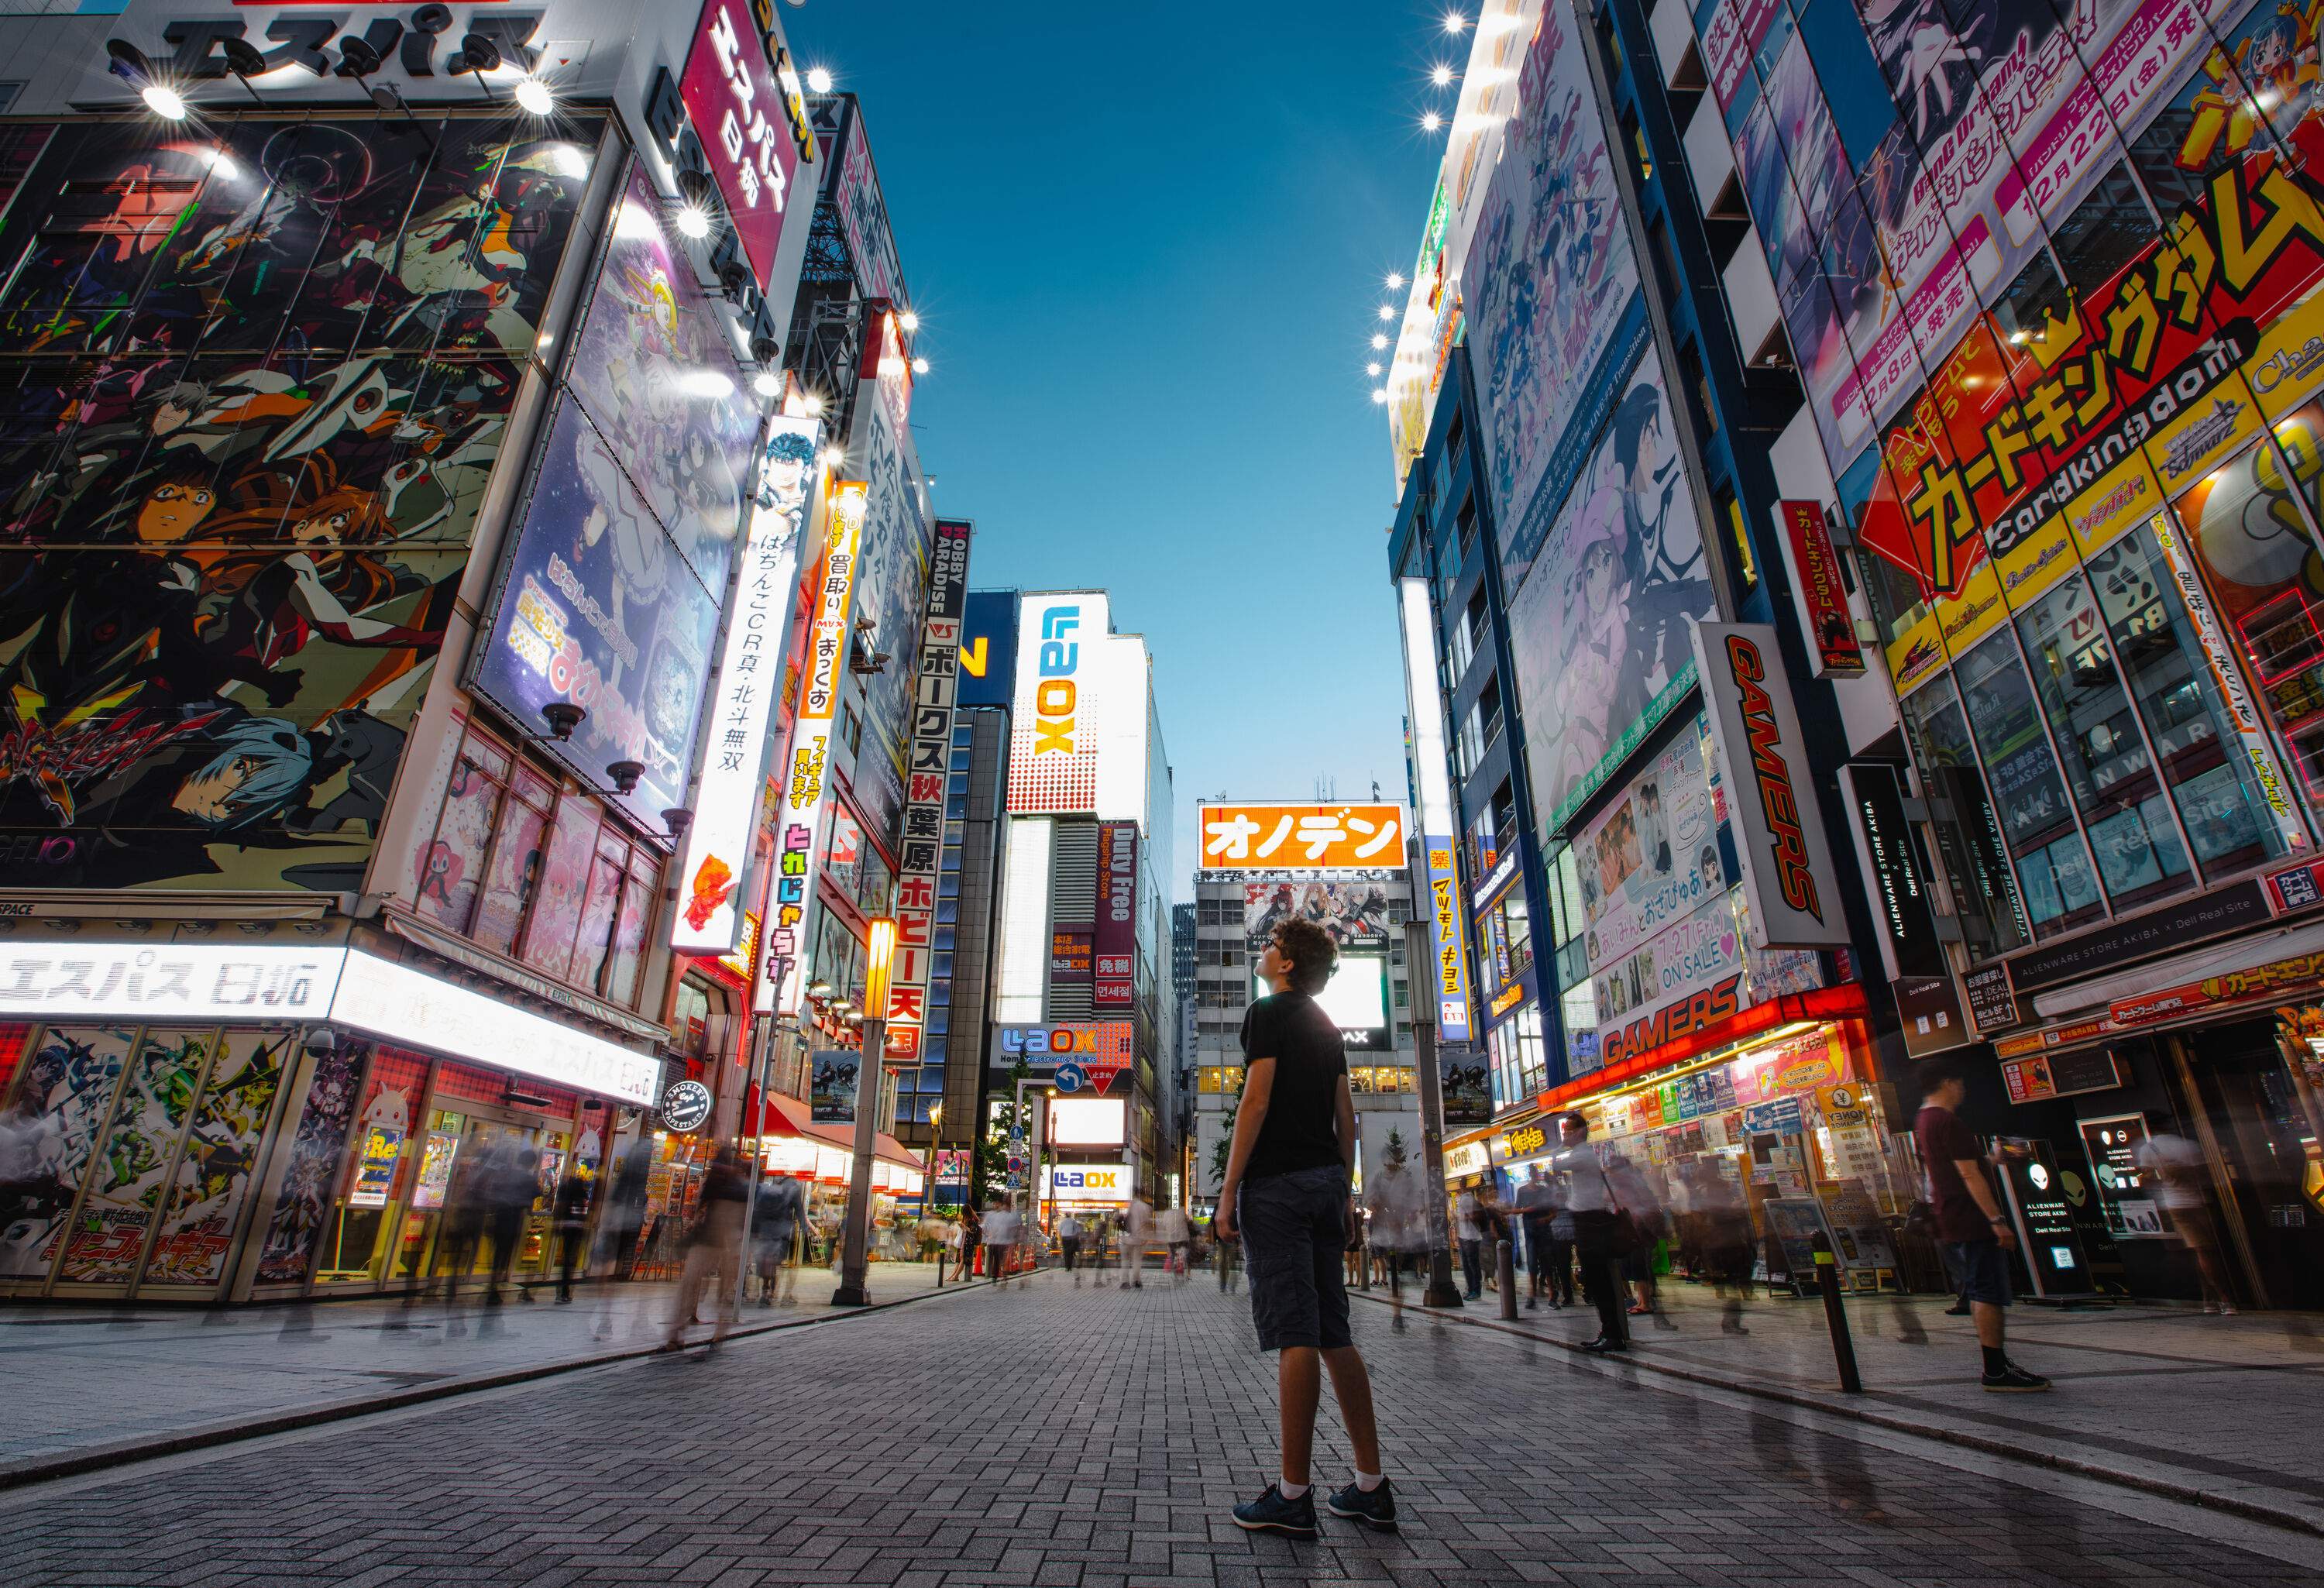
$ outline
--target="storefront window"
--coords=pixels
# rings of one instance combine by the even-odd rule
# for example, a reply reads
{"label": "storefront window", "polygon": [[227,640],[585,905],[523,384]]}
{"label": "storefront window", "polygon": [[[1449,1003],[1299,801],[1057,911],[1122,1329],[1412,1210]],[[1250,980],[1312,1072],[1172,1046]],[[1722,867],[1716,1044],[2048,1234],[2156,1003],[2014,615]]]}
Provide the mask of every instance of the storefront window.
{"label": "storefront window", "polygon": [[570,978],[577,984],[594,989],[598,986],[610,951],[629,859],[629,845],[609,829],[601,831],[576,941]]}
{"label": "storefront window", "polygon": [[496,746],[471,733],[464,743],[448,785],[435,838],[421,859],[418,892],[418,913],[456,932],[466,932],[485,872],[487,858],[509,767],[508,757]]}
{"label": "storefront window", "polygon": [[593,866],[599,820],[595,808],[586,799],[568,796],[559,802],[554,830],[545,852],[539,891],[526,933],[523,956],[526,964],[559,979],[567,979],[572,970],[576,934]]}
{"label": "storefront window", "polygon": [[2089,560],[2089,568],[2119,661],[2135,696],[2198,863],[2214,875],[2232,872],[2285,853],[2286,845],[2248,754],[2239,749],[2241,734],[2223,699],[2212,665],[2149,524],[2144,525]]}
{"label": "storefront window", "polygon": [[503,803],[497,835],[472,937],[482,945],[503,954],[511,952],[540,885],[544,846],[556,793],[549,780],[528,768],[518,767],[511,787],[511,797]]}
{"label": "storefront window", "polygon": [[1956,660],[1956,674],[1978,751],[1982,752],[2008,847],[2018,872],[2025,906],[2037,940],[2099,919],[2104,906],[2025,673],[2009,633],[1998,633]]}
{"label": "storefront window", "polygon": [[2003,851],[2000,826],[1971,747],[1961,706],[1949,684],[1941,680],[1902,700],[1901,714],[1929,799],[1932,825],[1969,947],[1980,957],[2006,953],[2025,946],[2030,939],[2024,906]]}
{"label": "storefront window", "polygon": [[2113,642],[2084,580],[2071,576],[2021,610],[2015,621],[2038,696],[2046,712],[2066,779],[2086,826],[2106,890],[2116,910],[2126,909],[2186,889],[2195,879],[2113,660]]}

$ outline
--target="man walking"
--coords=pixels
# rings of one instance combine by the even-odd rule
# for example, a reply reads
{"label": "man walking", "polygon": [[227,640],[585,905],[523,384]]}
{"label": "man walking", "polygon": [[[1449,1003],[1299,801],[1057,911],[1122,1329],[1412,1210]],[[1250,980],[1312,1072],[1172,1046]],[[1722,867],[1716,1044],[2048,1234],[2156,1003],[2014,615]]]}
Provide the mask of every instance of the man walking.
{"label": "man walking", "polygon": [[1072,1212],[1065,1212],[1057,1223],[1057,1233],[1062,1260],[1065,1269],[1074,1276],[1074,1288],[1080,1288],[1082,1281],[1078,1268],[1083,1239],[1083,1228],[1080,1221]]}
{"label": "man walking", "polygon": [[1516,1194],[1515,1205],[1524,1239],[1529,1282],[1526,1309],[1535,1309],[1546,1290],[1553,1310],[1560,1305],[1551,1282],[1549,1254],[1553,1241],[1551,1228],[1557,1208],[1554,1194],[1539,1162],[1528,1167],[1526,1178]]}
{"label": "man walking", "polygon": [[750,1187],[745,1165],[734,1145],[721,1144],[705,1176],[694,1223],[687,1240],[683,1275],[661,1352],[679,1352],[706,1285],[717,1288],[712,1352],[724,1341],[735,1318],[740,1289],[739,1250]]}
{"label": "man walking", "polygon": [[1242,1528],[1312,1537],[1318,1532],[1309,1470],[1322,1371],[1328,1370],[1356,1462],[1355,1480],[1326,1500],[1331,1513],[1384,1532],[1397,1529],[1393,1491],[1382,1471],[1368,1371],[1351,1337],[1341,1254],[1355,1217],[1351,1186],[1357,1132],[1344,1053],[1337,1025],[1315,1001],[1336,967],[1337,951],[1327,931],[1314,922],[1296,919],[1278,925],[1259,966],[1272,992],[1250,1005],[1240,1033],[1247,1070],[1219,1201],[1217,1225],[1222,1239],[1242,1239],[1260,1349],[1278,1353],[1280,1477],[1255,1500],[1234,1509],[1233,1519]]}
{"label": "man walking", "polygon": [[2006,1251],[2016,1250],[2016,1239],[1987,1176],[1987,1158],[1977,1137],[1959,1120],[1956,1112],[1967,1091],[1960,1060],[1941,1057],[1923,1068],[1923,1103],[1913,1129],[1936,1213],[1937,1236],[1955,1283],[1969,1305],[1983,1359],[1982,1387],[1995,1392],[2036,1392],[2050,1390],[2050,1380],[2018,1368],[2008,1360],[2005,1347],[2005,1311],[2012,1300]]}
{"label": "man walking", "polygon": [[982,1220],[982,1237],[985,1244],[987,1277],[993,1281],[996,1288],[1004,1287],[1007,1278],[1007,1267],[1018,1241],[1020,1217],[1015,1209],[1013,1195],[1003,1194]]}
{"label": "man walking", "polygon": [[1472,1301],[1480,1299],[1482,1286],[1482,1233],[1480,1216],[1480,1203],[1476,1191],[1464,1189],[1455,1200],[1455,1234],[1461,1256],[1466,1299]]}
{"label": "man walking", "polygon": [[1563,1205],[1573,1220],[1575,1246],[1585,1288],[1600,1316],[1600,1334],[1581,1348],[1586,1352],[1603,1353],[1627,1351],[1630,1344],[1626,1315],[1626,1288],[1619,1274],[1620,1260],[1635,1240],[1630,1223],[1619,1216],[1622,1211],[1597,1148],[1588,1140],[1589,1126],[1584,1115],[1573,1111],[1560,1118],[1562,1149],[1554,1160],[1561,1180]]}

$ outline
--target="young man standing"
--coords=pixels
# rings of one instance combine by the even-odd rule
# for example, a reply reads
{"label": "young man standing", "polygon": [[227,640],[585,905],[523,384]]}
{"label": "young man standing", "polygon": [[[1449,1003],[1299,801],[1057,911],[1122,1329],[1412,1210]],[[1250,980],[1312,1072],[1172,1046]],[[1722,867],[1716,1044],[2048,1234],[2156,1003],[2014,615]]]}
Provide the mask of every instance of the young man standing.
{"label": "young man standing", "polygon": [[2006,1251],[2015,1251],[2018,1242],[1987,1176],[1987,1158],[1976,1136],[1956,1116],[1967,1089],[1959,1060],[1934,1060],[1923,1071],[1923,1105],[1915,1119],[1914,1138],[1929,1182],[1936,1215],[1937,1237],[1956,1285],[1969,1306],[1983,1357],[1982,1388],[1996,1392],[2034,1392],[2050,1390],[2050,1381],[2011,1364],[2005,1352],[2005,1310],[2012,1301]]}
{"label": "young man standing", "polygon": [[1272,992],[1250,1007],[1241,1031],[1247,1070],[1219,1202],[1218,1234],[1242,1241],[1260,1349],[1278,1352],[1281,1479],[1232,1514],[1240,1527],[1313,1537],[1317,1530],[1309,1466],[1323,1371],[1328,1370],[1357,1463],[1356,1480],[1326,1500],[1332,1513],[1380,1531],[1397,1530],[1392,1489],[1382,1473],[1368,1373],[1351,1333],[1341,1254],[1355,1217],[1351,1187],[1356,1120],[1337,1026],[1315,1002],[1336,965],[1337,951],[1328,933],[1315,922],[1296,919],[1278,925],[1259,966]]}

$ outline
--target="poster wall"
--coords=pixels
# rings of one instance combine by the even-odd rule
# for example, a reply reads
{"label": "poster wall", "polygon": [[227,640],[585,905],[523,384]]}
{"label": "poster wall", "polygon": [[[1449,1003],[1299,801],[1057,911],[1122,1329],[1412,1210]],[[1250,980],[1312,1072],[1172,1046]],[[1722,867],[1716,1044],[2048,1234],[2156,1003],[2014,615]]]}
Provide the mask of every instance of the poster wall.
{"label": "poster wall", "polygon": [[1546,831],[1554,836],[1668,715],[1696,679],[1688,621],[1712,614],[1714,598],[1700,530],[1675,439],[1675,422],[1657,358],[1648,352],[1626,379],[1602,430],[1592,433],[1573,488],[1510,605],[1509,619],[1519,697],[1526,716],[1527,762]]}
{"label": "poster wall", "polygon": [[701,699],[747,504],[744,494],[761,424],[758,402],[742,396],[742,376],[718,307],[703,292],[664,228],[659,202],[643,169],[633,169],[616,209],[594,291],[570,350],[530,496],[503,571],[497,607],[475,665],[474,686],[536,732],[544,705],[568,702],[587,714],[570,741],[543,744],[591,783],[605,783],[607,764],[630,760],[643,765],[635,791],[621,800],[634,817],[658,830],[661,809],[686,804]]}
{"label": "poster wall", "polygon": [[1287,920],[1304,919],[1323,927],[1343,949],[1351,946],[1372,946],[1387,942],[1390,928],[1388,891],[1384,884],[1375,882],[1328,882],[1320,881],[1258,882],[1244,884],[1244,918],[1247,949],[1254,955],[1267,947],[1275,928]]}
{"label": "poster wall", "polygon": [[226,1260],[293,1048],[293,1036],[278,1031],[228,1029],[218,1037],[219,1050],[179,1151],[176,1169],[158,1206],[158,1230],[139,1281],[141,1294],[157,1286],[214,1288],[225,1279]]}
{"label": "poster wall", "polygon": [[360,890],[408,729],[429,679],[518,383],[594,158],[595,128],[584,114],[555,137],[511,140],[507,121],[233,120],[210,128],[129,120],[60,127],[0,225],[0,252],[13,262],[0,301],[0,844],[39,887]]}

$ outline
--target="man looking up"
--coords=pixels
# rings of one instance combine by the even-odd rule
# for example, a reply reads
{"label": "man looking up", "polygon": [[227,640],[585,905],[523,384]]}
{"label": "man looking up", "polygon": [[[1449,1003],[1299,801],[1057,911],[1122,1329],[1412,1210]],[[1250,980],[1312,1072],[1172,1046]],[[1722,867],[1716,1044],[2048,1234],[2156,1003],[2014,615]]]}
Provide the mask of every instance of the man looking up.
{"label": "man looking up", "polygon": [[2035,1392],[2050,1390],[2050,1381],[2010,1363],[2005,1350],[2005,1310],[2012,1301],[2006,1251],[2015,1251],[2018,1242],[1987,1176],[1987,1158],[1977,1138],[1956,1116],[1967,1089],[1958,1060],[1938,1059],[1923,1070],[1923,1103],[1913,1130],[1935,1208],[1937,1238],[1960,1295],[1969,1302],[1983,1358],[1982,1387],[1992,1392]]}
{"label": "man looking up", "polygon": [[1317,1531],[1309,1467],[1322,1371],[1328,1369],[1356,1461],[1355,1481],[1327,1498],[1332,1513],[1384,1532],[1397,1528],[1392,1490],[1382,1473],[1368,1373],[1351,1337],[1342,1255],[1355,1217],[1350,1182],[1356,1141],[1354,1113],[1341,1034],[1316,1000],[1336,967],[1337,949],[1323,927],[1296,918],[1276,926],[1259,968],[1272,992],[1250,1005],[1241,1030],[1246,1076],[1219,1200],[1218,1230],[1222,1239],[1241,1238],[1260,1348],[1278,1353],[1281,1480],[1232,1513],[1240,1527],[1312,1537]]}

